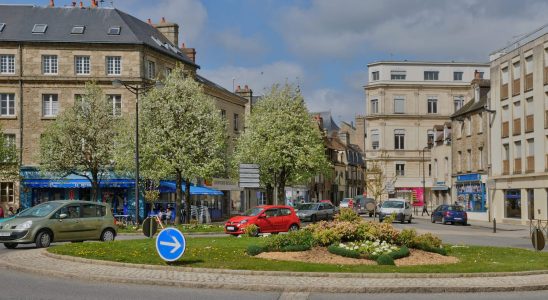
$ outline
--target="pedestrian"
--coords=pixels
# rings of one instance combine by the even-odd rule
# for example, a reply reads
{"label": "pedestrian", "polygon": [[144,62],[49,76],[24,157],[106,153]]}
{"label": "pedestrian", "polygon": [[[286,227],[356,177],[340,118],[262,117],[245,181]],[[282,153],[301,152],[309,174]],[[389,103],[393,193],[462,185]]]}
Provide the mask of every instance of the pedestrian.
{"label": "pedestrian", "polygon": [[172,213],[171,207],[168,206],[168,207],[165,214],[166,225],[171,223]]}
{"label": "pedestrian", "polygon": [[421,216],[423,216],[426,211],[427,216],[429,216],[429,211],[428,213],[426,202],[424,205],[423,203],[423,208]]}
{"label": "pedestrian", "polygon": [[11,217],[15,215],[15,212],[13,207],[9,207],[8,212],[8,217]]}

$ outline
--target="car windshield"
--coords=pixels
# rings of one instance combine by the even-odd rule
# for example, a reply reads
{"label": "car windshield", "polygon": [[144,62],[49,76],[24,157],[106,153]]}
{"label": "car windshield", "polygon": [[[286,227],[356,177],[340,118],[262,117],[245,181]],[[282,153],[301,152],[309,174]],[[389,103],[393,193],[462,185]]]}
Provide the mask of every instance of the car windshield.
{"label": "car windshield", "polygon": [[303,204],[299,206],[299,210],[318,210],[319,204],[313,203],[309,203],[307,204]]}
{"label": "car windshield", "polygon": [[263,212],[263,208],[257,207],[250,209],[246,211],[243,215],[244,216],[257,216],[262,210]]}
{"label": "car windshield", "polygon": [[398,201],[386,201],[382,204],[382,208],[403,208],[404,206],[404,202]]}
{"label": "car windshield", "polygon": [[48,203],[43,203],[25,210],[15,216],[18,217],[42,217],[46,216],[58,208],[62,205],[62,203],[52,202],[46,202]]}
{"label": "car windshield", "polygon": [[345,204],[349,203],[350,199],[343,199],[341,202],[341,204]]}
{"label": "car windshield", "polygon": [[463,207],[459,206],[450,206],[446,209],[449,211],[464,211]]}

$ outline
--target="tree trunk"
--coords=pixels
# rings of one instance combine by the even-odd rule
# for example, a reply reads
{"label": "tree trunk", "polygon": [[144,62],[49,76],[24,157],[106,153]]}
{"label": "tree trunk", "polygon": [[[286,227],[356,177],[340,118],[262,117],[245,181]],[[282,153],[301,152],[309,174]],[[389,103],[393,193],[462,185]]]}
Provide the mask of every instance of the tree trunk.
{"label": "tree trunk", "polygon": [[182,194],[182,176],[180,172],[176,172],[176,196],[175,203],[177,204],[175,210],[176,210],[175,225],[177,225],[181,223],[181,208],[183,207]]}
{"label": "tree trunk", "polygon": [[185,223],[190,223],[191,214],[190,195],[190,188],[191,184],[189,179],[187,178],[185,181],[186,185],[184,186],[186,187],[185,194]]}
{"label": "tree trunk", "polygon": [[287,175],[285,169],[282,169],[282,170],[280,173],[277,190],[278,195],[277,196],[278,201],[278,205],[285,205],[285,188]]}
{"label": "tree trunk", "polygon": [[99,185],[98,180],[98,172],[94,171],[92,171],[92,180],[91,185],[92,183],[91,195],[91,199],[89,199],[93,202],[97,202],[98,190]]}
{"label": "tree trunk", "polygon": [[266,194],[267,204],[269,205],[273,205],[274,196],[274,192],[273,187],[270,183],[266,185]]}

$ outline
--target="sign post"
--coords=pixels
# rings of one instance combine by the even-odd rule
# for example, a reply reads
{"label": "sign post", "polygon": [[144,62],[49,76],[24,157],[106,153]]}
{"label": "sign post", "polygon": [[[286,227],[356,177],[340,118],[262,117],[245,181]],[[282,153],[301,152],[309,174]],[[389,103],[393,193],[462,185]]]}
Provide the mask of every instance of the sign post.
{"label": "sign post", "polygon": [[156,241],[156,248],[159,255],[163,260],[170,262],[177,260],[182,256],[186,248],[186,241],[182,233],[177,229],[170,227],[162,230],[158,235]]}
{"label": "sign post", "polygon": [[239,169],[239,186],[244,189],[244,210],[248,209],[250,205],[249,206],[249,201],[248,192],[247,188],[260,188],[260,170],[259,172],[260,166],[257,164],[240,164]]}

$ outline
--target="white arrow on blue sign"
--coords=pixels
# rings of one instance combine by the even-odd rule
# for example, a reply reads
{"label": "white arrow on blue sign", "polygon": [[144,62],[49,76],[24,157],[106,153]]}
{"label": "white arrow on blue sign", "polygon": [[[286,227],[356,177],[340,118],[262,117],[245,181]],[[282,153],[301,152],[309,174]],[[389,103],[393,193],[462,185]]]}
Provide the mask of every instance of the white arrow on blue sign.
{"label": "white arrow on blue sign", "polygon": [[163,260],[171,262],[179,259],[183,254],[186,248],[186,242],[184,237],[182,233],[178,230],[174,228],[164,228],[158,235],[156,239],[156,248],[159,255]]}

